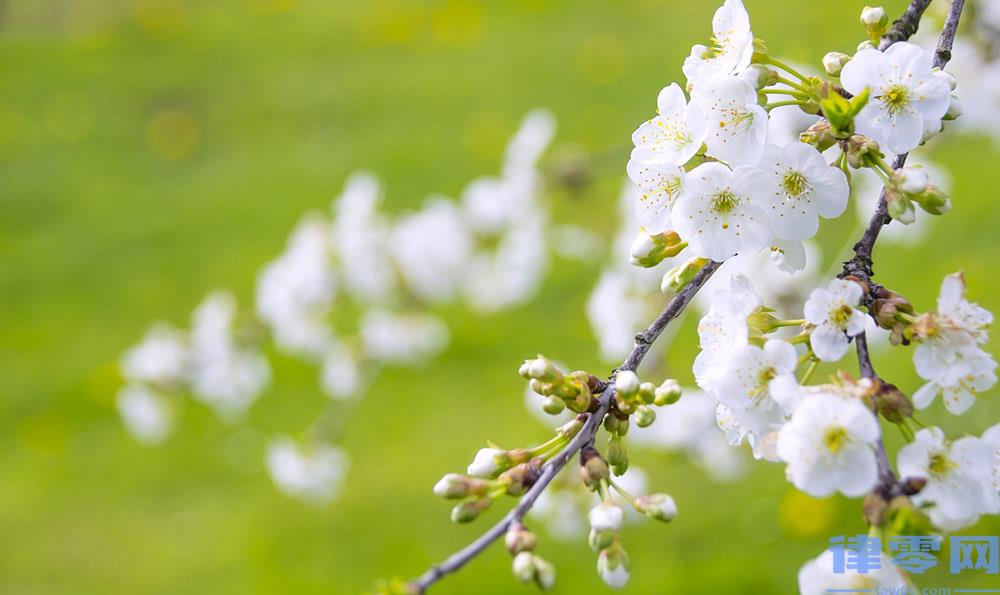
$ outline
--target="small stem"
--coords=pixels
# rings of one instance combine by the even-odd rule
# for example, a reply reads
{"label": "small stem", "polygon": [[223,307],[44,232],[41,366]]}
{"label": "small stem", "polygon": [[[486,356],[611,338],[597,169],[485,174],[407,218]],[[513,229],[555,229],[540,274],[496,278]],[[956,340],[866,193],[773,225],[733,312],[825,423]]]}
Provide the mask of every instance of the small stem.
{"label": "small stem", "polygon": [[609,478],[609,483],[615,490],[627,500],[634,505],[635,501],[635,497],[633,496],[627,491],[612,479]]}
{"label": "small stem", "polygon": [[765,95],[788,95],[799,98],[803,99],[807,99],[809,97],[805,92],[786,89],[765,89],[759,92]]}
{"label": "small stem", "polygon": [[787,85],[800,90],[804,92],[807,92],[804,86],[797,82],[783,77],[778,76],[777,82]]}
{"label": "small stem", "polygon": [[804,105],[806,102],[802,100],[787,100],[785,101],[781,101],[769,103],[764,106],[766,110],[771,110],[780,107],[792,105]]}
{"label": "small stem", "polygon": [[816,359],[813,359],[800,380],[798,384],[804,384],[808,382],[811,378],[818,367],[820,360]]}
{"label": "small stem", "polygon": [[792,67],[780,61],[769,55],[764,55],[761,61],[763,63],[775,66],[798,78],[800,81],[805,82],[807,78]]}

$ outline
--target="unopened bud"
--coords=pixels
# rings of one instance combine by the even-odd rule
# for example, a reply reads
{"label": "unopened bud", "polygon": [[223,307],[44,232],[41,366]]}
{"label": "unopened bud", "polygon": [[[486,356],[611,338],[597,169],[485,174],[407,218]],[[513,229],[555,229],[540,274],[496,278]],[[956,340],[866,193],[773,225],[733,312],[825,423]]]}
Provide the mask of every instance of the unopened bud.
{"label": "unopened bud", "polygon": [[581,465],[580,470],[581,480],[589,489],[594,490],[598,489],[602,482],[610,479],[610,474],[607,462],[603,458],[597,450],[591,446],[586,448],[581,451],[580,458]]}
{"label": "unopened bud", "polygon": [[774,309],[764,306],[758,306],[746,317],[746,321],[748,329],[753,336],[760,336],[771,333],[781,328],[781,320],[772,314]]}
{"label": "unopened bud", "polygon": [[611,546],[601,551],[598,558],[597,567],[598,572],[604,582],[609,586],[616,589],[620,589],[624,587],[628,581],[629,577],[630,562],[627,554],[620,544],[616,542]]}
{"label": "unopened bud", "polygon": [[603,531],[616,532],[620,530],[624,519],[624,510],[610,500],[606,500],[589,511],[588,518],[592,529],[596,531]]}
{"label": "unopened bud", "polygon": [[484,511],[489,508],[493,500],[488,495],[477,499],[461,502],[452,509],[451,520],[456,523],[467,523],[476,519]]}
{"label": "unopened bud", "polygon": [[654,409],[647,405],[641,405],[637,407],[635,414],[636,425],[641,428],[649,427],[656,419],[656,413]]}
{"label": "unopened bud", "polygon": [[825,54],[822,60],[822,63],[825,70],[829,76],[838,77],[843,67],[852,57],[842,52],[833,51]]}
{"label": "unopened bud", "polygon": [[553,395],[544,398],[542,402],[542,408],[545,413],[552,415],[556,415],[562,412],[565,408],[565,401],[561,398]]}
{"label": "unopened bud", "polygon": [[650,382],[641,382],[638,395],[641,401],[646,404],[653,404],[655,397],[655,385]]}
{"label": "unopened bud", "polygon": [[562,379],[562,375],[552,362],[540,355],[529,363],[529,377],[546,383],[558,384]]}
{"label": "unopened bud", "polygon": [[815,123],[799,135],[799,140],[804,143],[812,145],[822,152],[831,147],[839,140],[833,133],[828,121],[824,119]]}
{"label": "unopened bud", "polygon": [[862,10],[860,19],[869,35],[870,41],[877,42],[884,34],[889,20],[885,10],[880,6],[873,7],[867,6]]}
{"label": "unopened bud", "polygon": [[620,476],[624,474],[629,465],[629,459],[627,450],[621,440],[614,437],[613,436],[609,443],[607,455],[609,463],[615,475]]}
{"label": "unopened bud", "polygon": [[622,370],[617,373],[615,379],[615,389],[617,393],[625,397],[630,398],[638,394],[641,384],[639,379],[635,372],[630,370]]}
{"label": "unopened bud", "polygon": [[877,45],[873,41],[869,40],[865,40],[861,42],[856,46],[856,51],[859,52],[870,49],[877,49]]}
{"label": "unopened bud", "polygon": [[677,380],[671,379],[667,379],[656,389],[655,393],[654,404],[658,406],[670,405],[677,402],[681,396],[682,392],[681,388]]}
{"label": "unopened bud", "polygon": [[655,266],[667,258],[675,256],[687,246],[676,232],[672,231],[652,235],[640,230],[636,236],[631,246],[630,255],[630,261],[632,265],[649,268]]}
{"label": "unopened bud", "polygon": [[904,224],[912,224],[915,220],[915,210],[913,204],[910,199],[900,193],[886,191],[887,211],[891,218],[899,221]]}
{"label": "unopened bud", "polygon": [[541,473],[541,461],[537,459],[517,465],[502,474],[499,479],[506,483],[507,487],[506,491],[507,495],[516,496],[522,495],[534,485]]}
{"label": "unopened bud", "polygon": [[603,424],[605,429],[610,433],[608,434],[623,436],[627,434],[629,427],[629,417],[614,411],[612,411],[605,415]]}
{"label": "unopened bud", "polygon": [[940,215],[948,212],[951,208],[951,201],[947,194],[932,183],[923,193],[912,197],[912,201],[919,205],[925,212],[935,215]]}
{"label": "unopened bud", "polygon": [[911,496],[916,494],[923,490],[927,483],[927,478],[923,477],[907,477],[901,482],[904,494]]}
{"label": "unopened bud", "polygon": [[591,528],[588,538],[588,543],[593,551],[598,552],[612,545],[616,536],[613,532],[601,531],[596,531]]}
{"label": "unopened bud", "polygon": [[508,551],[513,555],[534,550],[537,543],[537,539],[535,534],[520,523],[516,523],[511,525],[505,535],[505,545]]}
{"label": "unopened bud", "polygon": [[924,168],[917,166],[907,166],[893,172],[892,180],[902,192],[908,195],[916,195],[925,192],[930,184],[930,180]]}
{"label": "unopened bud", "polygon": [[780,76],[777,71],[762,64],[751,64],[739,77],[752,85],[756,91],[777,83]]}
{"label": "unopened bud", "polygon": [[872,139],[858,134],[853,134],[847,140],[847,157],[849,165],[855,169],[865,167],[869,164],[869,156],[882,156],[878,143]]}
{"label": "unopened bud", "polygon": [[449,473],[442,477],[433,488],[434,494],[442,498],[451,499],[463,498],[473,494],[478,495],[484,494],[488,486],[486,482],[481,479],[454,473]]}
{"label": "unopened bud", "polygon": [[638,496],[635,501],[635,507],[640,512],[652,518],[666,522],[670,522],[676,518],[677,512],[677,507],[675,501],[670,495],[662,493]]}
{"label": "unopened bud", "polygon": [[665,293],[678,292],[690,283],[693,279],[710,261],[707,259],[699,257],[694,257],[682,264],[668,271],[663,277],[661,281],[661,292]]}
{"label": "unopened bud", "polygon": [[886,512],[888,508],[888,503],[878,491],[874,490],[867,493],[864,499],[862,508],[864,517],[870,526],[880,527],[884,522]]}
{"label": "unopened bud", "polygon": [[528,550],[515,555],[512,564],[512,571],[515,577],[520,581],[526,583],[533,580],[535,571],[534,566],[533,556]]}
{"label": "unopened bud", "polygon": [[913,405],[909,397],[892,384],[887,383],[883,383],[881,390],[875,395],[875,401],[878,412],[888,421],[892,423],[901,423],[913,414]]}
{"label": "unopened bud", "polygon": [[534,582],[541,590],[546,591],[550,590],[554,586],[555,572],[553,565],[535,554],[526,551],[516,554],[512,562],[512,571],[515,577],[523,583]]}
{"label": "unopened bud", "polygon": [[511,456],[505,451],[494,448],[483,448],[478,451],[472,463],[468,466],[467,471],[468,474],[475,477],[488,478],[494,477],[511,465]]}

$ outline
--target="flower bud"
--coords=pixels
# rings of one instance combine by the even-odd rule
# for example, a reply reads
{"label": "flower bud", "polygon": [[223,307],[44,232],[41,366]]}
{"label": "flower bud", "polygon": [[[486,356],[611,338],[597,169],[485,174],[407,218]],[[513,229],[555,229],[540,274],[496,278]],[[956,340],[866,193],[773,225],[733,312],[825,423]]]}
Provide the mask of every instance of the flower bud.
{"label": "flower bud", "polygon": [[548,591],[553,588],[555,580],[555,567],[549,562],[536,555],[534,556],[535,570],[535,584],[543,591]]}
{"label": "flower bud", "polygon": [[494,477],[509,466],[511,461],[510,455],[505,451],[494,448],[483,448],[478,451],[472,463],[468,466],[467,471],[468,474],[475,477],[488,478]]}
{"label": "flower bud", "polygon": [[930,183],[929,177],[923,167],[915,166],[906,166],[894,172],[892,178],[902,192],[908,195],[914,195],[922,193],[926,191]]}
{"label": "flower bud", "polygon": [[858,134],[853,134],[847,140],[847,157],[849,165],[855,169],[868,166],[869,155],[882,156],[878,143],[872,139]]}
{"label": "flower bud", "polygon": [[842,52],[833,51],[825,54],[822,60],[822,63],[825,70],[829,76],[838,77],[843,67],[852,57]]}
{"label": "flower bud", "polygon": [[573,437],[581,430],[586,421],[587,416],[581,414],[576,416],[575,418],[565,423],[555,430],[557,433],[564,437]]}
{"label": "flower bud", "polygon": [[964,113],[963,105],[958,97],[952,94],[948,110],[942,120],[949,121],[957,119]]}
{"label": "flower bud", "polygon": [[616,532],[620,530],[624,519],[624,510],[610,500],[606,500],[589,511],[588,517],[592,529],[596,531],[605,531]]}
{"label": "flower bud", "polygon": [[474,500],[469,500],[461,502],[452,509],[451,518],[452,522],[459,523],[467,523],[476,519],[484,511],[489,508],[493,500],[488,495]]}
{"label": "flower bud", "polygon": [[601,483],[610,479],[610,474],[607,463],[596,449],[591,446],[582,450],[580,456],[580,473],[582,482],[591,490],[596,490],[601,484]]}
{"label": "flower bud", "polygon": [[605,429],[611,434],[614,435],[623,436],[627,434],[629,427],[629,417],[624,415],[619,416],[617,412],[612,411],[605,415],[603,424]]}
{"label": "flower bud", "polygon": [[655,385],[650,382],[641,382],[638,395],[641,401],[646,404],[653,404],[655,397]]}
{"label": "flower bud", "polygon": [[951,208],[951,204],[950,199],[945,192],[935,185],[931,184],[923,193],[912,197],[913,202],[917,203],[925,212],[935,215],[940,215],[948,212]]}
{"label": "flower bud", "polygon": [[513,556],[523,552],[529,552],[535,549],[537,543],[537,539],[534,533],[527,529],[523,524],[517,523],[511,525],[505,535],[505,545],[507,549]]}
{"label": "flower bud", "polygon": [[506,494],[513,496],[519,496],[523,494],[534,485],[541,473],[541,459],[537,459],[524,463],[518,464],[502,474],[499,479],[507,485]]}
{"label": "flower bud", "polygon": [[529,382],[529,388],[536,393],[543,396],[549,396],[553,394],[554,390],[554,386],[551,384],[542,382],[536,379],[531,379]]}
{"label": "flower bud", "polygon": [[639,378],[634,371],[628,370],[622,370],[617,373],[615,379],[615,388],[617,393],[627,398],[633,397],[637,395],[641,385]]}
{"label": "flower bud", "polygon": [[872,490],[866,494],[862,506],[863,516],[870,526],[881,526],[884,522],[885,514],[888,507],[888,503],[878,490]]}
{"label": "flower bud", "polygon": [[829,122],[825,119],[821,119],[812,125],[800,134],[799,138],[801,142],[812,145],[822,152],[837,144],[838,139],[833,132]]}
{"label": "flower bud", "polygon": [[630,253],[630,261],[632,265],[649,268],[655,266],[668,257],[676,256],[687,244],[681,241],[680,237],[677,233],[672,231],[651,235],[643,231],[639,231],[636,236],[631,246]]}
{"label": "flower bud", "polygon": [[627,554],[619,543],[615,543],[610,547],[606,548],[600,552],[597,564],[597,570],[603,581],[609,586],[615,589],[620,589],[624,587],[628,581],[629,575],[630,562]]}
{"label": "flower bud", "polygon": [[662,493],[638,496],[635,502],[635,507],[642,513],[652,518],[666,522],[670,522],[676,518],[677,512],[677,507],[675,501],[670,495]]}
{"label": "flower bud", "polygon": [[876,42],[885,34],[889,19],[884,9],[880,6],[874,7],[866,6],[861,13],[861,21],[869,35],[869,38],[873,43]]}
{"label": "flower bud", "polygon": [[666,293],[679,292],[693,280],[697,273],[701,271],[710,261],[707,259],[699,257],[694,257],[682,264],[668,271],[663,277],[661,281],[661,292]]}
{"label": "flower bud", "polygon": [[628,452],[621,440],[614,437],[609,441],[607,456],[608,456],[608,462],[611,466],[613,471],[616,476],[621,476],[627,470],[629,463]]}
{"label": "flower bud", "polygon": [[588,544],[594,552],[598,552],[609,547],[614,543],[615,535],[614,533],[605,531],[595,531],[592,528],[588,536]]}
{"label": "flower bud", "polygon": [[528,372],[530,378],[538,380],[542,382],[556,384],[560,383],[562,379],[562,375],[552,362],[543,356],[539,355],[536,359],[530,362]]}
{"label": "flower bud", "polygon": [[552,415],[556,415],[562,412],[566,406],[565,402],[559,397],[552,395],[544,398],[542,402],[542,408],[545,413]]}
{"label": "flower bud", "polygon": [[566,406],[572,411],[578,413],[588,412],[595,401],[588,389],[588,391],[578,393],[572,400],[566,400]]}
{"label": "flower bud", "polygon": [[655,391],[654,404],[658,406],[669,405],[677,402],[681,396],[682,392],[680,385],[675,379],[666,379]]}
{"label": "flower bud", "polygon": [[636,410],[635,414],[636,424],[638,427],[643,428],[650,426],[656,419],[656,413],[654,409],[647,405],[640,405]]}
{"label": "flower bud", "polygon": [[928,480],[924,477],[907,477],[901,482],[904,494],[911,496],[920,492],[926,485]]}
{"label": "flower bud", "polygon": [[522,551],[515,555],[512,562],[512,571],[515,577],[520,581],[524,583],[530,582],[534,579],[535,569],[532,552],[526,551]]}
{"label": "flower bud", "polygon": [[781,328],[781,320],[772,314],[774,309],[764,306],[758,306],[746,317],[746,321],[748,329],[753,336],[762,336],[773,332]]}
{"label": "flower bud", "polygon": [[468,477],[460,474],[452,473],[444,475],[434,486],[433,491],[437,496],[448,499],[464,498],[470,495],[481,495],[485,493],[487,487],[487,483],[481,479]]}
{"label": "flower bud", "polygon": [[875,400],[877,411],[888,421],[892,423],[901,423],[913,414],[913,405],[909,397],[892,384],[887,383],[883,383],[881,388],[875,396]]}
{"label": "flower bud", "polygon": [[521,365],[518,370],[518,374],[525,379],[530,379],[530,367],[533,361],[529,359],[524,361]]}
{"label": "flower bud", "polygon": [[877,49],[877,45],[873,41],[869,40],[865,40],[861,42],[856,46],[856,51],[859,52],[869,49]]}
{"label": "flower bud", "polygon": [[894,219],[899,221],[904,224],[912,224],[915,220],[915,210],[912,202],[906,197],[900,193],[887,191],[886,196],[888,214]]}

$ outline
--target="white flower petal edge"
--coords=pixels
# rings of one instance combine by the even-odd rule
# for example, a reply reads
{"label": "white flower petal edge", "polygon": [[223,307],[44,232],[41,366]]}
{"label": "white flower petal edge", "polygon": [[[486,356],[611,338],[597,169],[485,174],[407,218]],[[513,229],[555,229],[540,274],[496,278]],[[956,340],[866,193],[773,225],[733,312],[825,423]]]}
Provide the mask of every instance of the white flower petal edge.
{"label": "white flower petal edge", "polygon": [[855,307],[861,302],[862,290],[858,284],[840,279],[834,279],[825,287],[816,288],[810,295],[804,307],[805,320],[816,327],[810,332],[810,344],[815,355],[824,361],[835,361],[843,357],[848,348],[848,337],[854,337],[865,330],[865,315]]}
{"label": "white flower petal edge", "polygon": [[704,114],[707,130],[705,141],[708,155],[735,166],[756,164],[767,137],[768,127],[768,114],[757,102],[757,92],[749,83],[739,78],[720,74],[693,88],[691,100]]}

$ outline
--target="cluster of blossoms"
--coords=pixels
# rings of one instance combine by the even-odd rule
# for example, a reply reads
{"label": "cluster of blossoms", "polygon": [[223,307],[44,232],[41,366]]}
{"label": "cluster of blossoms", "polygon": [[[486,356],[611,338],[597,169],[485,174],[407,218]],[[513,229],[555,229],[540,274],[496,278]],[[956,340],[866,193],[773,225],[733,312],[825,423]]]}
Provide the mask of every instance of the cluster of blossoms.
{"label": "cluster of blossoms", "polygon": [[[713,286],[697,329],[701,350],[693,365],[694,378],[729,445],[748,444],[755,458],[784,464],[789,482],[812,496],[864,497],[865,519],[878,535],[917,535],[961,529],[985,514],[1000,514],[998,424],[981,436],[948,440],[940,428],[924,426],[912,416],[941,393],[949,411],[960,415],[996,382],[995,361],[984,349],[991,314],[967,300],[961,274],[946,276],[936,310],[921,312],[899,294],[872,281],[870,253],[857,252],[837,278],[820,282],[807,242],[818,233],[820,219],[838,218],[847,208],[854,180],[878,179],[883,193],[876,203],[893,222],[914,224],[917,208],[936,216],[952,208],[948,195],[923,166],[890,166],[888,156],[903,156],[927,142],[962,112],[953,93],[957,79],[935,66],[934,54],[907,40],[879,45],[889,26],[883,9],[867,7],[860,18],[868,37],[852,55],[832,51],[821,60],[825,75],[807,75],[768,54],[765,44],[754,37],[741,0],[727,0],[714,16],[712,46],[695,45],[683,66],[686,85],[670,84],[658,94],[657,115],[637,128],[627,168],[635,225],[624,226],[633,233],[629,263],[645,271],[669,262],[670,269],[657,275],[661,292],[684,297],[724,262],[729,273]],[[581,483],[598,498],[589,514],[591,547],[598,553],[598,573],[609,586],[621,588],[628,580],[630,565],[618,534],[626,514],[617,496],[648,517],[669,521],[677,515],[675,500],[665,494],[634,496],[615,479],[630,467],[624,438],[632,422],[641,429],[655,424],[658,407],[675,404],[682,393],[677,382],[642,383],[630,366],[615,372],[609,385],[586,372],[565,373],[541,355],[520,368],[547,415],[569,410],[578,414],[550,440],[534,448],[507,450],[491,446],[478,453],[466,476],[449,474],[434,489],[440,496],[465,498],[453,511],[453,520],[470,520],[502,494],[521,495],[529,491],[558,456],[577,444]],[[643,300],[636,296],[651,274],[606,271],[587,308],[593,326],[636,328]],[[910,397],[871,370],[865,333],[882,334],[892,346],[913,346],[917,374],[928,382]],[[833,554],[826,552],[803,567],[799,579],[802,593],[853,586],[898,586],[910,583],[895,567],[869,576],[838,576],[824,564]],[[745,274],[759,254],[767,255],[776,269],[807,281],[779,283],[793,299],[763,299]],[[548,589],[554,578],[552,568],[534,553],[534,535],[529,549],[515,549],[514,575]],[[821,363],[837,363],[847,355],[856,341],[862,379],[839,369],[824,383],[811,383]],[[897,478],[882,443],[883,423],[896,426],[908,443],[897,452]],[[595,427],[581,443],[579,434],[597,412],[609,439],[603,454],[594,444]],[[632,335],[624,330],[601,341],[605,354],[628,350]],[[509,544],[530,533],[516,516],[507,527]],[[772,112],[791,108],[807,116],[773,121]],[[872,223],[876,238],[884,217],[878,213]],[[635,335],[635,349],[643,350],[646,334]],[[797,314],[784,319],[778,310]]]}
{"label": "cluster of blossoms", "polygon": [[[368,173],[352,174],[332,208],[332,217],[314,211],[303,216],[290,234],[283,252],[262,268],[257,280],[254,312],[239,313],[234,296],[222,291],[211,293],[194,312],[189,332],[164,323],[154,323],[143,340],[123,353],[119,367],[126,383],[117,395],[118,408],[127,429],[140,442],[151,444],[162,442],[173,429],[184,394],[211,406],[227,422],[237,422],[270,383],[271,373],[265,350],[269,344],[282,353],[317,365],[321,390],[333,400],[359,398],[382,365],[410,366],[420,364],[442,351],[449,341],[448,325],[428,310],[435,305],[459,300],[478,312],[488,313],[521,303],[535,294],[547,268],[546,210],[540,199],[544,183],[537,163],[554,136],[555,122],[549,113],[539,110],[529,113],[508,146],[500,176],[479,178],[468,184],[458,202],[432,195],[419,211],[404,213],[394,221],[378,210],[382,194],[378,180]],[[270,443],[265,459],[271,476],[281,492],[318,504],[330,500],[348,467],[348,456],[316,431],[300,439],[280,435]]]}

